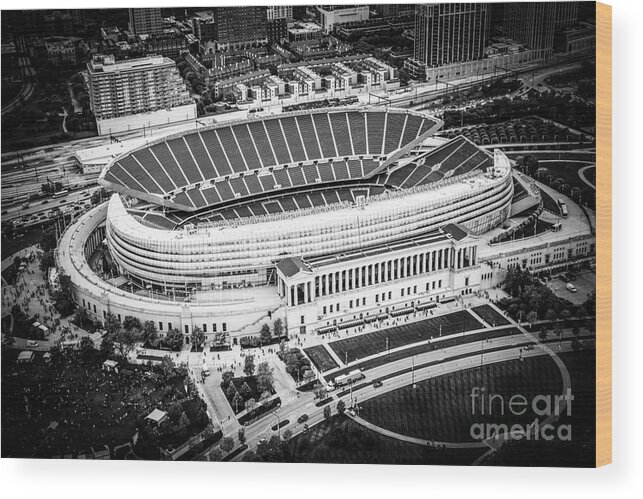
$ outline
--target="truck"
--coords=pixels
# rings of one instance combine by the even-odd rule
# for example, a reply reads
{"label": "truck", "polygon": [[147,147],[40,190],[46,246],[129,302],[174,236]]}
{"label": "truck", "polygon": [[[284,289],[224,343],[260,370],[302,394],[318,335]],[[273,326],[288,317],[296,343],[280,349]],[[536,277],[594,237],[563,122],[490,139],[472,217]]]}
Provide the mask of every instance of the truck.
{"label": "truck", "polygon": [[352,384],[356,382],[365,378],[365,376],[362,372],[358,370],[354,370],[346,374],[341,375],[337,377],[333,380],[332,384],[335,388]]}

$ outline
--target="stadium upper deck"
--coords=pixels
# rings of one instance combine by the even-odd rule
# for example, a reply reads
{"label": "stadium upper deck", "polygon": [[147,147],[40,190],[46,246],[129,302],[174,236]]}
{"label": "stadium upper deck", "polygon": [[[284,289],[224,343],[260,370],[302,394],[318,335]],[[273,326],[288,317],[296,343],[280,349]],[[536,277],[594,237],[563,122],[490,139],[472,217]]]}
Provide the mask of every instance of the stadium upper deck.
{"label": "stadium upper deck", "polygon": [[98,182],[117,192],[156,204],[185,211],[194,211],[240,199],[309,185],[322,184],[344,180],[361,180],[377,173],[388,163],[437,131],[442,122],[421,114],[400,110],[363,108],[304,111],[234,123],[228,123],[163,138],[115,158],[101,174]]}

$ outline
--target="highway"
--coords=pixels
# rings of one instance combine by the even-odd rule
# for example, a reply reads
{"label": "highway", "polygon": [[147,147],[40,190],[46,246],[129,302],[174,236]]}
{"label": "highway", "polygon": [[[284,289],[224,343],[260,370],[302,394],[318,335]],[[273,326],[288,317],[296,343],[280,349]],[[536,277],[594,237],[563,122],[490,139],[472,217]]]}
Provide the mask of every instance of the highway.
{"label": "highway", "polygon": [[[453,347],[447,350],[438,350],[399,360],[365,372],[367,382],[388,376],[381,387],[375,388],[371,383],[359,389],[359,383],[353,394],[353,404],[351,404],[351,395],[347,394],[340,397],[336,394],[331,394],[333,399],[329,404],[333,413],[336,414],[336,406],[339,399],[344,400],[347,407],[422,380],[470,368],[513,359],[548,354],[540,345],[527,352],[521,347],[532,342],[528,337],[521,334],[499,338],[489,341],[480,341]],[[277,423],[278,418],[282,421],[287,419],[291,422],[282,428],[281,432],[290,429],[294,435],[304,430],[304,425],[296,421],[303,414],[307,414],[309,418],[306,424],[310,427],[323,420],[323,407],[316,407],[313,393],[302,393],[300,397],[289,403],[281,406],[273,415],[265,416],[260,420],[246,428],[246,442],[250,450],[255,448],[262,438],[268,439],[277,433],[270,428]],[[565,330],[561,337],[562,341],[549,346],[554,352],[571,351],[572,332]],[[232,459],[237,461],[242,459],[244,452]],[[415,370],[408,372],[415,365]],[[467,357],[453,359],[465,355]]]}
{"label": "highway", "polygon": [[65,208],[80,202],[83,206],[90,203],[90,196],[96,188],[88,188],[71,192],[60,198],[48,198],[44,200],[34,201],[30,203],[28,208],[24,208],[22,204],[14,205],[3,209],[2,220],[15,220],[21,218],[39,218],[45,220],[47,219],[42,214],[55,208],[59,208],[65,212]]}

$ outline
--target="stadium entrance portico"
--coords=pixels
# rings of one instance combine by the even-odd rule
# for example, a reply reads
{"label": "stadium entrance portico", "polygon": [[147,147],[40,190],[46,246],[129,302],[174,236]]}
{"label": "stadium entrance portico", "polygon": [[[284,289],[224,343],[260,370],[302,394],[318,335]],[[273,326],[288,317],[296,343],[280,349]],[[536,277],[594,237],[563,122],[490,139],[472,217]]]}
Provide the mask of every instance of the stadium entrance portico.
{"label": "stadium entrance portico", "polygon": [[363,250],[325,257],[312,258],[288,257],[277,264],[277,292],[284,302],[288,327],[306,326],[310,329],[320,330],[333,326],[341,327],[354,322],[418,307],[458,295],[468,295],[476,292],[480,285],[477,255],[478,238],[461,225],[449,224],[439,230],[401,242],[371,247]]}

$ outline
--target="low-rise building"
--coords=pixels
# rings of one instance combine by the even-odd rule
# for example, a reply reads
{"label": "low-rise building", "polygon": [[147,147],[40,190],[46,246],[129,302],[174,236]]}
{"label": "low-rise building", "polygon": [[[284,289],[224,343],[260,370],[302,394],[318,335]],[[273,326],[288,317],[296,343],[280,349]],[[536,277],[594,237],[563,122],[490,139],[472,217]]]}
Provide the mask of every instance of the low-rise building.
{"label": "low-rise building", "polygon": [[44,41],[48,61],[55,65],[76,64],[77,60],[75,39],[71,38],[55,37],[45,38]]}
{"label": "low-rise building", "polygon": [[566,28],[555,33],[554,42],[554,51],[561,53],[571,53],[594,49],[596,46],[596,25],[588,23],[580,23],[580,24]]}

